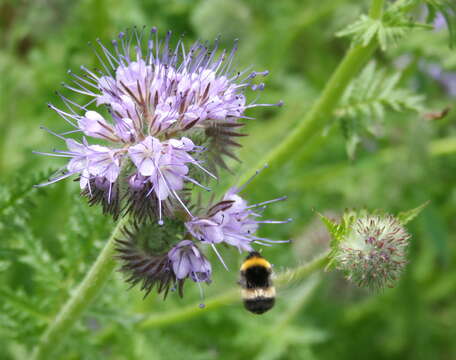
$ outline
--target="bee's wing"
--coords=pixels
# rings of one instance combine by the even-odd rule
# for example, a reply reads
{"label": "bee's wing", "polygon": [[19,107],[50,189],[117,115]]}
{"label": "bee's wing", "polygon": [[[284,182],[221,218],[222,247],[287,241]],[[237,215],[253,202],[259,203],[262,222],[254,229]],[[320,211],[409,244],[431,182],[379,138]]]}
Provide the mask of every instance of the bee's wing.
{"label": "bee's wing", "polygon": [[[294,278],[293,273],[290,269],[283,267],[278,268],[274,268],[273,272],[271,276],[272,283],[276,290],[276,297],[287,297],[293,294],[296,290],[298,288],[306,281],[297,279]],[[279,282],[276,280],[280,277],[281,281]]]}

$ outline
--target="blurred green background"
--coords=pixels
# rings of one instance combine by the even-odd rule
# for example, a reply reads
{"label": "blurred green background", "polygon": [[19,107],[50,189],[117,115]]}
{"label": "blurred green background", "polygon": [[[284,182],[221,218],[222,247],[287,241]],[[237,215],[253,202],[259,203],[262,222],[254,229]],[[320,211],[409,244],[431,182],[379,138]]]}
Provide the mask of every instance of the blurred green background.
{"label": "blurred green background", "polygon": [[[339,215],[345,208],[364,207],[398,213],[430,200],[430,205],[409,227],[412,237],[407,270],[396,288],[377,293],[365,292],[346,282],[340,274],[326,273],[305,282],[295,282],[279,291],[277,307],[261,317],[245,312],[240,301],[220,305],[212,310],[198,310],[198,287],[188,281],[183,301],[173,294],[164,302],[153,294],[145,300],[137,289],[129,290],[117,272],[69,336],[56,359],[262,359],[456,359],[456,245],[455,241],[456,193],[454,185],[456,178],[456,110],[443,119],[429,120],[422,114],[441,110],[455,101],[440,84],[423,71],[423,64],[437,64],[447,72],[456,71],[456,53],[448,48],[447,32],[416,30],[385,53],[376,54],[376,64],[391,73],[398,72],[398,59],[406,55],[408,60],[400,85],[425,96],[423,113],[387,113],[380,138],[364,137],[354,159],[347,155],[342,122],[334,121],[319,144],[296,149],[294,158],[268,171],[250,190],[248,199],[255,202],[287,194],[290,200],[270,208],[270,218],[294,218],[292,225],[264,227],[261,234],[276,239],[293,238],[294,243],[263,250],[278,271],[294,267],[315,256],[328,240],[317,220],[314,210]],[[223,183],[235,183],[244,169],[250,169],[266,151],[279,143],[304,116],[349,46],[349,40],[333,36],[368,8],[367,0],[292,0],[270,1],[215,0],[197,1],[173,0],[0,1],[0,277],[0,359],[25,359],[46,325],[90,266],[114,225],[78,196],[78,185],[68,180],[40,190],[30,188],[64,163],[32,154],[32,150],[47,151],[62,144],[38,127],[43,125],[61,133],[68,130],[67,124],[46,106],[47,101],[60,104],[53,91],[60,90],[76,101],[80,98],[60,87],[68,69],[77,70],[80,65],[97,66],[96,58],[87,43],[99,38],[107,42],[128,26],[157,26],[163,35],[170,28],[174,34],[185,33],[187,44],[196,39],[211,40],[221,33],[223,46],[230,47],[235,37],[241,40],[236,60],[239,70],[251,65],[256,70],[270,70],[260,101],[273,103],[283,99],[285,107],[253,110],[249,114],[257,119],[249,121],[240,155],[243,164],[235,167],[235,175],[223,173]],[[208,299],[236,286],[237,270],[243,256],[232,250],[222,249],[231,272],[225,271],[211,252],[215,280],[205,291]],[[153,315],[149,326],[136,326],[139,320]]]}

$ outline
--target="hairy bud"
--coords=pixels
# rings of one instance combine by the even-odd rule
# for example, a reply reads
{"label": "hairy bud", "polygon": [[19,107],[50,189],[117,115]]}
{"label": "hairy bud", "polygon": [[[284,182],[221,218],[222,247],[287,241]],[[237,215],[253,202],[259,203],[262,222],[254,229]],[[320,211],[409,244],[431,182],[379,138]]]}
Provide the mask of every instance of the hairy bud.
{"label": "hairy bud", "polygon": [[406,252],[410,236],[401,223],[394,217],[390,215],[368,215],[357,219],[354,223],[344,239],[340,242],[338,251],[335,257],[336,263],[336,268],[345,272],[348,279],[361,287],[366,287],[374,289],[380,289],[386,286],[393,287],[399,278],[406,264]]}

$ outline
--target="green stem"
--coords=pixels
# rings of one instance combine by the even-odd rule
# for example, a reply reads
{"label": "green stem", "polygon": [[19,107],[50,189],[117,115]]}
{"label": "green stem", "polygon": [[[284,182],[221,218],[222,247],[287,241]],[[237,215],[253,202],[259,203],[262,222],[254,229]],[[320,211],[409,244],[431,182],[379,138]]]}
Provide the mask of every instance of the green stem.
{"label": "green stem", "polygon": [[[138,325],[141,329],[152,328],[180,322],[206,313],[207,311],[212,310],[228,305],[237,301],[240,299],[239,289],[230,289],[224,293],[206,301],[204,310],[199,308],[199,303],[195,304],[176,310],[157,315],[153,315],[141,321]],[[328,253],[325,253],[308,263],[278,274],[275,280],[276,287],[280,287],[291,282],[305,279],[315,272],[324,268],[328,261]]]}
{"label": "green stem", "polygon": [[231,289],[220,295],[206,301],[204,309],[199,308],[198,304],[189,305],[177,310],[171,311],[156,315],[152,315],[138,324],[140,328],[150,328],[163,326],[174,323],[181,322],[204,313],[208,311],[216,309],[234,302],[239,298],[238,289]]}
{"label": "green stem", "polygon": [[114,270],[116,263],[114,259],[115,245],[115,239],[118,237],[122,227],[126,224],[128,218],[124,216],[117,224],[103,249],[80,285],[64,305],[53,321],[49,325],[36,347],[32,357],[33,360],[46,359],[53,359],[52,354],[64,340],[65,336],[69,333],[73,326],[100,291],[107,280]]}
{"label": "green stem", "polygon": [[383,13],[384,4],[384,0],[373,0],[369,13],[369,17],[370,17],[373,19],[379,19],[382,17]]}
{"label": "green stem", "polygon": [[[327,83],[321,94],[301,123],[277,146],[270,151],[259,161],[257,165],[246,171],[240,181],[240,183],[246,182],[257,170],[267,164],[273,167],[287,162],[290,157],[295,153],[302,151],[302,148],[308,144],[314,136],[320,136],[321,132],[333,117],[332,115],[343,94],[353,78],[356,76],[372,56],[378,45],[377,37],[374,37],[367,46],[358,45],[351,47]],[[384,4],[384,0],[373,0],[370,16],[375,19],[381,18]]]}

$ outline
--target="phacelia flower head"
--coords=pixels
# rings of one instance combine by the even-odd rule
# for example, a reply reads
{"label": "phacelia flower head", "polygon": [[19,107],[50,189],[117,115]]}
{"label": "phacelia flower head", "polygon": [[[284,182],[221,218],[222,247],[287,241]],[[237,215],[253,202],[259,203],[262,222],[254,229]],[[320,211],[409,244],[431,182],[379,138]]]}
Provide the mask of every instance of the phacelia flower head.
{"label": "phacelia flower head", "polygon": [[406,262],[406,253],[410,236],[402,224],[394,217],[390,215],[367,215],[357,219],[344,239],[340,244],[335,259],[337,268],[345,272],[348,279],[361,287],[366,287],[374,289],[380,289],[386,286],[391,287],[396,283],[404,269]]}
{"label": "phacelia flower head", "polygon": [[[61,134],[47,130],[64,141],[67,149],[41,154],[68,158],[69,162],[43,186],[74,175],[78,177],[83,194],[89,198],[90,203],[101,203],[105,211],[117,217],[123,210],[132,212],[138,220],[155,217],[163,224],[162,214],[171,212],[178,206],[191,216],[186,204],[188,200],[184,193],[188,186],[197,186],[207,189],[201,182],[209,177],[215,178],[217,167],[226,167],[224,156],[236,158],[233,149],[239,145],[236,139],[243,135],[238,130],[243,124],[240,119],[248,118],[244,113],[251,107],[275,105],[246,103],[245,89],[262,90],[265,84],[253,84],[254,78],[267,75],[268,71],[258,72],[238,72],[233,70],[233,61],[237,45],[229,52],[218,49],[218,38],[211,47],[206,43],[197,42],[186,50],[181,38],[172,47],[170,31],[162,41],[154,27],[149,31],[145,29],[123,32],[109,47],[97,40],[99,48],[95,51],[101,66],[101,70],[91,70],[83,66],[81,76],[69,70],[72,83],[63,85],[68,89],[89,98],[86,104],[79,104],[60,94],[64,108],[48,105],[72,126],[72,130]],[[82,135],[80,141],[66,136],[78,133]]]}

